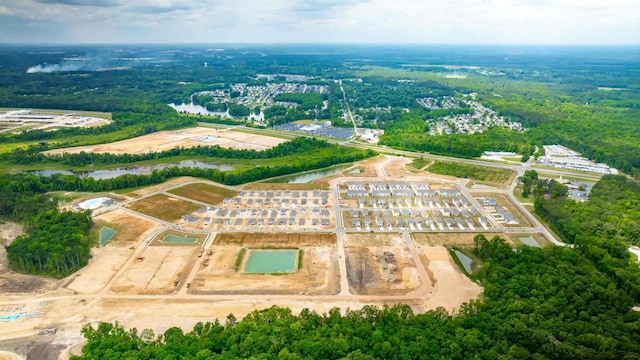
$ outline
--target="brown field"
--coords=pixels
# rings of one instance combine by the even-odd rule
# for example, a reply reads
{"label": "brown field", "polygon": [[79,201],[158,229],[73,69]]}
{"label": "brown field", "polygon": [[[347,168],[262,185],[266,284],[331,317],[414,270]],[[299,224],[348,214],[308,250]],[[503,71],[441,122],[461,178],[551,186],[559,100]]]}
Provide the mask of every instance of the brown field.
{"label": "brown field", "polygon": [[243,186],[244,189],[251,190],[329,190],[329,184],[321,179],[316,180],[316,181],[309,183],[294,184],[288,183],[264,183],[260,182],[250,183]]}
{"label": "brown field", "polygon": [[203,206],[159,194],[132,203],[126,206],[132,210],[170,222],[175,222],[181,219],[182,215],[192,213]]}
{"label": "brown field", "polygon": [[[286,294],[319,295],[337,294],[339,290],[338,260],[335,234],[293,234],[286,233],[266,234],[232,233],[230,234],[219,234],[209,252],[200,262],[198,270],[190,286],[190,292],[194,294]],[[302,266],[295,273],[279,275],[238,273],[236,269],[237,261],[242,249],[248,247],[285,248],[294,247],[299,248],[303,253]]]}
{"label": "brown field", "polygon": [[352,293],[360,295],[403,295],[411,292],[419,288],[421,283],[416,265],[406,244],[399,234],[345,234],[345,247],[347,274],[350,289]]}
{"label": "brown field", "polygon": [[139,154],[162,151],[180,147],[188,148],[198,146],[212,146],[217,145],[224,148],[235,149],[266,150],[288,140],[278,138],[233,131],[219,130],[203,127],[195,127],[174,131],[162,131],[138,137],[106,144],[91,145],[52,150],[44,153],[49,155],[54,154],[68,153],[72,154],[81,152],[96,153],[129,154]]}
{"label": "brown field", "polygon": [[[411,235],[414,241],[415,242],[420,245],[433,246],[440,245],[438,246],[456,247],[454,246],[463,247],[472,247],[474,244],[473,238],[480,233],[412,233]],[[481,232],[489,239],[497,235],[503,238],[511,245],[514,245],[510,238],[501,233]]]}
{"label": "brown field", "polygon": [[397,233],[348,233],[344,235],[344,242],[346,247],[375,246],[404,246],[405,242],[401,234]]}
{"label": "brown field", "polygon": [[[127,268],[119,277],[111,288],[111,292],[123,294],[169,294],[180,289],[179,285],[183,284],[196,259],[197,247],[189,246],[152,246],[144,249],[144,252],[136,254],[137,258],[134,262],[128,264]],[[177,280],[178,286],[173,285]]]}
{"label": "brown field", "polygon": [[435,289],[433,297],[428,300],[431,307],[440,306],[452,312],[459,310],[457,307],[466,302],[479,297],[483,290],[481,286],[472,281],[465,275],[461,271],[450,256],[446,247],[442,246],[422,246],[421,250],[427,262],[429,275],[433,284]]}
{"label": "brown field", "polygon": [[290,246],[294,247],[305,246],[335,246],[336,242],[336,235],[331,233],[222,233],[217,235],[215,241],[215,245],[230,245],[234,244],[253,247],[258,246],[272,245],[277,246]]}
{"label": "brown field", "polygon": [[96,217],[96,223],[100,226],[104,224],[117,231],[115,237],[105,246],[92,249],[92,256],[87,266],[71,277],[72,281],[65,287],[79,293],[86,294],[96,293],[104,288],[134,253],[139,244],[153,231],[160,227],[155,223],[120,210],[116,210]]}
{"label": "brown field", "polygon": [[103,224],[117,231],[116,235],[111,239],[108,245],[114,247],[126,247],[135,246],[142,240],[149,230],[157,228],[159,226],[151,221],[121,210],[115,210],[95,217],[94,221],[98,230]]}
{"label": "brown field", "polygon": [[236,191],[215,185],[204,183],[194,183],[170,190],[168,192],[184,197],[215,205],[222,202],[226,198],[234,197],[239,193]]}

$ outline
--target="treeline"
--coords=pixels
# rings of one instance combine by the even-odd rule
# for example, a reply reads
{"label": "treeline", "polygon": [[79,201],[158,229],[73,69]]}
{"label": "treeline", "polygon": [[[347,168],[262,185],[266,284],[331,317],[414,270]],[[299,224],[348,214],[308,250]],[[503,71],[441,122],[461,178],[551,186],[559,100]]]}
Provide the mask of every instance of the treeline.
{"label": "treeline", "polygon": [[593,262],[595,267],[612,278],[617,287],[635,301],[640,301],[640,269],[636,263],[631,263],[628,248],[631,244],[640,245],[640,184],[623,176],[606,175],[593,187],[589,200],[585,202],[576,202],[565,197],[537,196],[535,203],[535,210],[565,242],[574,244],[578,251]]}
{"label": "treeline", "polygon": [[480,157],[484,151],[502,151],[515,152],[522,155],[522,162],[526,161],[534,153],[535,147],[526,134],[514,132],[510,130],[497,127],[491,128],[483,133],[471,134],[457,134],[433,136],[428,135],[429,127],[422,118],[407,113],[402,120],[389,123],[386,126],[384,135],[379,139],[381,144],[404,150],[428,152],[439,155],[467,158]]}
{"label": "treeline", "polygon": [[539,195],[536,199],[536,212],[545,218],[564,240],[570,243],[578,243],[586,236],[612,240],[621,244],[631,244],[640,245],[640,183],[619,175],[605,175],[592,189],[588,201],[582,202],[576,202],[562,196],[551,198]]}
{"label": "treeline", "polygon": [[119,325],[101,323],[95,328],[87,324],[82,331],[88,342],[77,359],[170,358],[231,359],[241,358],[280,359],[560,359],[632,359],[640,357],[640,314],[631,310],[634,301],[623,293],[605,274],[594,267],[591,260],[571,248],[551,247],[541,249],[524,247],[515,252],[500,238],[487,239],[478,235],[474,251],[483,260],[484,266],[480,275],[486,290],[482,300],[464,305],[457,315],[450,315],[441,308],[422,314],[414,314],[408,305],[379,308],[367,306],[359,310],[342,311],[334,309],[322,314],[306,309],[296,316],[290,310],[276,307],[252,312],[240,321],[230,314],[225,323],[198,323],[187,333],[178,328],[171,328],[156,337],[151,330],[125,330]]}
{"label": "treeline", "polygon": [[461,164],[449,162],[436,161],[428,167],[427,170],[433,173],[477,180],[483,181],[502,182],[508,180],[511,172],[510,170],[496,169],[466,164]]}
{"label": "treeline", "polygon": [[[264,151],[222,149],[218,147],[198,149],[208,156],[229,159],[279,159],[276,165],[258,166],[239,171],[221,171],[217,169],[199,168],[170,167],[154,171],[149,175],[135,175],[127,174],[111,179],[80,178],[73,175],[56,174],[46,177],[26,173],[3,176],[9,184],[26,184],[40,192],[57,191],[85,191],[100,192],[162,183],[171,178],[182,176],[198,177],[229,185],[235,185],[258,180],[326,167],[337,164],[358,161],[375,155],[375,151],[346,148],[311,138],[299,138]],[[138,156],[147,159],[144,155],[132,155],[90,154],[82,153],[80,157],[70,157],[77,166],[88,164],[105,164],[109,161],[120,163],[141,161]],[[179,150],[190,150],[188,149],[169,150],[173,156],[186,155]]]}
{"label": "treeline", "polygon": [[191,148],[175,148],[158,152],[152,152],[144,154],[127,154],[91,153],[83,152],[75,154],[66,153],[53,155],[45,155],[41,152],[47,147],[33,147],[26,149],[17,149],[10,153],[0,155],[0,159],[8,163],[20,164],[24,165],[42,163],[56,163],[71,166],[122,164],[181,156],[195,157],[201,156],[231,159],[265,159],[281,157],[325,149],[338,147],[323,140],[305,137],[298,137],[273,147],[262,151],[244,149],[231,149],[218,146],[199,146]]}
{"label": "treeline", "polygon": [[23,223],[27,234],[19,237],[6,248],[9,264],[14,271],[33,274],[40,274],[57,277],[63,277],[86,265],[89,257],[89,251],[91,244],[89,233],[92,223],[89,212],[84,213],[58,212],[56,201],[46,195],[49,187],[43,183],[34,175],[0,175],[0,219],[10,219],[17,222]]}
{"label": "treeline", "polygon": [[90,254],[90,249],[92,244],[89,233],[93,223],[90,216],[90,210],[82,213],[74,212],[58,212],[56,208],[44,212],[40,212],[33,218],[34,227],[29,230],[28,234],[20,236],[6,247],[7,255],[11,268],[17,272],[48,275],[59,278],[69,275],[87,264]]}

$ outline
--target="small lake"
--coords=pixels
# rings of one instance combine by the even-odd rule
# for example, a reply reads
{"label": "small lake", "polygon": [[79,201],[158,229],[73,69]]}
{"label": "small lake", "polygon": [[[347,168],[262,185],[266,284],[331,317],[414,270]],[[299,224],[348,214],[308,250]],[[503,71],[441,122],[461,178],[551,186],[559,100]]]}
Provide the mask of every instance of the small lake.
{"label": "small lake", "polygon": [[229,171],[235,169],[235,165],[231,164],[219,163],[220,164],[189,160],[176,163],[141,166],[103,170],[98,170],[78,172],[74,172],[67,170],[41,170],[31,172],[35,175],[48,177],[55,174],[70,175],[74,175],[83,178],[91,177],[97,180],[106,179],[112,179],[125,174],[138,175],[147,175],[151,174],[153,170],[161,170],[165,168],[175,167],[184,168],[196,168],[217,169],[221,171]]}
{"label": "small lake", "polygon": [[[212,116],[217,116],[225,118],[233,119],[234,117],[229,114],[228,110],[224,112],[218,111],[209,111],[203,106],[192,103],[184,103],[177,105],[172,103],[168,105],[178,112],[184,112],[190,114],[194,114]],[[262,111],[258,114],[251,112],[248,118],[249,120],[264,121],[264,114]]]}
{"label": "small lake", "polygon": [[252,251],[247,258],[244,271],[246,273],[288,273],[295,272],[298,254],[298,250],[286,251],[263,251]]}
{"label": "small lake", "polygon": [[457,257],[460,261],[463,266],[464,270],[468,273],[466,274],[471,274],[472,272],[472,267],[471,267],[473,260],[461,252],[457,250],[454,250],[454,252]]}
{"label": "small lake", "polygon": [[338,173],[351,166],[350,164],[348,165],[341,165],[307,172],[283,176],[270,180],[264,181],[271,183],[282,183],[299,184],[308,183],[318,179]]}

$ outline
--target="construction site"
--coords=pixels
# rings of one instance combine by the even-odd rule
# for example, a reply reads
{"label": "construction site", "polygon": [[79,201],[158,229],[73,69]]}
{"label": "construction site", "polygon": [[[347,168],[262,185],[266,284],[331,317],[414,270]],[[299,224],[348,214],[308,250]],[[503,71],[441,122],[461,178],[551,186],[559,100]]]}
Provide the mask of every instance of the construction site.
{"label": "construction site", "polygon": [[[288,188],[289,184],[252,184],[241,187],[232,187],[192,178],[182,178],[123,194],[107,194],[116,201],[93,211],[96,228],[109,235],[102,245],[93,249],[88,265],[69,277],[59,280],[16,274],[8,270],[5,256],[0,256],[0,292],[7,295],[0,300],[0,308],[4,326],[0,327],[0,340],[34,336],[53,345],[78,343],[82,325],[99,321],[118,321],[126,327],[149,328],[159,333],[175,325],[189,330],[196,322],[225,318],[230,312],[239,318],[254,310],[277,305],[292,308],[294,312],[307,308],[322,312],[334,308],[359,308],[365,305],[409,304],[417,313],[441,307],[455,313],[463,303],[479,297],[483,288],[471,279],[453,258],[450,251],[451,247],[470,248],[477,233],[501,234],[514,244],[544,243],[544,238],[509,201],[508,197],[485,189],[476,194],[465,186],[467,181],[408,171],[406,158],[380,156],[350,166],[327,177],[308,184],[306,189]],[[521,224],[508,226],[479,201],[489,197],[516,215]],[[3,235],[7,239],[14,237],[21,229],[13,229],[14,233]],[[43,333],[55,330],[55,336]]]}

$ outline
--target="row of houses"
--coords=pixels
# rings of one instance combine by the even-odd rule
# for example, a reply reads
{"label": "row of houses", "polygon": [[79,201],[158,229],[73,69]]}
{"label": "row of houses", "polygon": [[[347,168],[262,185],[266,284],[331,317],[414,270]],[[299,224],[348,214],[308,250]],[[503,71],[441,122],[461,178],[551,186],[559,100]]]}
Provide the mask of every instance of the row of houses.
{"label": "row of houses", "polygon": [[440,189],[438,190],[411,188],[406,185],[402,187],[389,186],[391,187],[380,187],[380,186],[365,188],[361,186],[353,187],[349,186],[347,190],[347,197],[352,198],[377,197],[379,198],[388,197],[434,197],[438,196],[445,197],[458,197],[462,196],[461,191],[457,189]]}

